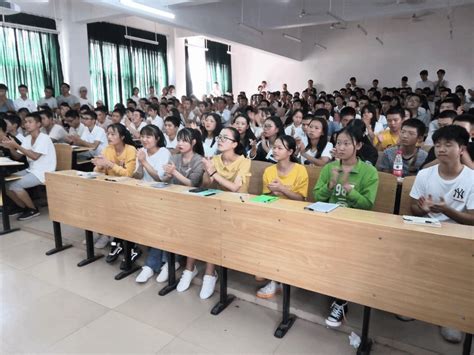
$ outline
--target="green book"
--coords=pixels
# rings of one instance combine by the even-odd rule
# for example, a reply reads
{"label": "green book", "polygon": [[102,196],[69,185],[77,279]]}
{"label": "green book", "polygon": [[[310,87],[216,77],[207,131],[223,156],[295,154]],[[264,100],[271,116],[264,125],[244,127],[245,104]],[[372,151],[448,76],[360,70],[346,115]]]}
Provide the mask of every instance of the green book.
{"label": "green book", "polygon": [[270,203],[275,201],[279,199],[280,198],[276,196],[264,195],[260,195],[251,199],[250,201],[255,202],[266,203]]}

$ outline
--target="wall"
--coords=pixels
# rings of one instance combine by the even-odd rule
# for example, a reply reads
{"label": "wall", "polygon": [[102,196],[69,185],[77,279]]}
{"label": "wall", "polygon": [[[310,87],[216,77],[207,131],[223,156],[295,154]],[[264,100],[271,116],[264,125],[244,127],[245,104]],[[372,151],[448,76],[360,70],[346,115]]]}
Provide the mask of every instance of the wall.
{"label": "wall", "polygon": [[[471,88],[474,82],[474,28],[471,21],[474,16],[474,5],[453,8],[454,26],[453,40],[449,40],[449,29],[445,11],[426,18],[422,22],[414,23],[385,19],[366,21],[361,24],[369,31],[368,37],[357,29],[355,24],[351,24],[348,30],[330,30],[327,25],[308,28],[303,34],[305,45],[303,52],[303,61],[299,62],[240,45],[232,45],[233,86],[235,91],[255,92],[260,80],[268,80],[272,90],[281,89],[281,83],[286,82],[290,91],[305,89],[307,79],[312,78],[320,89],[331,90],[338,89],[344,85],[353,74],[362,86],[369,87],[373,78],[378,78],[381,86],[393,86],[398,85],[402,76],[407,75],[412,86],[419,80],[418,72],[422,69],[427,69],[430,73],[430,80],[436,80],[436,69],[443,68],[447,71],[446,78],[453,87],[458,84]],[[324,45],[329,49],[325,50],[313,46],[315,41]],[[374,39],[377,35],[385,42],[383,47]]]}

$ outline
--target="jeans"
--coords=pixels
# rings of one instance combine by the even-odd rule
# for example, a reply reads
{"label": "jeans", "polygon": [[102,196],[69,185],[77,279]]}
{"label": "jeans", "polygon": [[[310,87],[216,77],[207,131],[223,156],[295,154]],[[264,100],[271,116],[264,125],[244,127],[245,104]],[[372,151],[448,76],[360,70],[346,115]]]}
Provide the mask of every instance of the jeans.
{"label": "jeans", "polygon": [[168,261],[167,260],[167,253],[159,249],[154,248],[150,248],[148,254],[147,258],[145,262],[145,266],[147,266],[154,270],[154,271],[159,273],[163,264]]}

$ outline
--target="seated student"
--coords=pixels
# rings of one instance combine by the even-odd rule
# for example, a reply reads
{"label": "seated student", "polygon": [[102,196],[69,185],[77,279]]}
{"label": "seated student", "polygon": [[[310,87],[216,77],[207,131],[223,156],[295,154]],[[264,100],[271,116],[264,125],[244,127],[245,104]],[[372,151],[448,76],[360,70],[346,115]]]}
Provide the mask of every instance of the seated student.
{"label": "seated student", "polygon": [[[465,128],[469,135],[471,131],[474,126],[474,116],[469,114],[465,114],[457,116],[455,115],[455,111],[448,110],[441,113],[438,119],[438,124],[442,127],[448,126],[452,124],[455,124],[464,128]],[[461,162],[472,169],[474,169],[474,143],[472,143],[472,137],[467,149],[467,154],[462,154]],[[433,145],[429,151],[427,156],[422,166],[422,169],[433,166],[439,163],[435,155],[435,149]]]}
{"label": "seated student", "polygon": [[[348,125],[351,121],[355,119],[356,115],[356,111],[353,107],[347,106],[341,110],[340,115],[340,121],[339,123],[341,128],[333,133],[331,137],[331,143],[334,145],[336,141],[337,133]],[[329,134],[329,130],[328,128],[328,132]]]}
{"label": "seated student", "polygon": [[111,115],[111,124],[120,124],[125,125],[124,122],[124,111],[121,109],[117,109],[114,109]]}
{"label": "seated student", "polygon": [[66,137],[66,141],[75,145],[90,148],[93,150],[83,155],[89,157],[95,157],[100,155],[107,145],[107,137],[104,129],[97,125],[96,124],[97,117],[94,111],[87,111],[82,116],[83,123],[86,128],[83,133],[80,137],[74,135]]}
{"label": "seated student", "polygon": [[[121,176],[132,177],[136,169],[136,161],[137,153],[131,136],[128,130],[121,124],[111,124],[107,130],[107,137],[109,145],[104,149],[100,155],[92,159],[92,162],[95,166],[94,171],[102,173],[112,176]],[[123,251],[122,240],[115,238],[111,245],[111,249],[106,259],[106,263],[113,263]],[[141,250],[133,246],[132,251],[132,262],[136,260],[141,254]],[[125,265],[123,262],[121,268]]]}
{"label": "seated student", "polygon": [[4,118],[4,119],[7,125],[7,130],[6,132],[17,139],[22,143],[26,138],[21,131],[21,122],[22,124],[20,117],[15,115],[9,115]]}
{"label": "seated student", "polygon": [[[306,135],[306,134],[303,130],[302,122],[303,120],[304,114],[302,110],[301,109],[297,109],[292,112],[291,120],[291,124],[288,125],[285,129],[285,134],[288,135],[292,136],[296,140],[298,137],[301,141]],[[284,123],[286,124],[290,123],[288,121]]]}
{"label": "seated student", "polygon": [[332,158],[331,152],[333,148],[332,143],[328,142],[328,125],[325,118],[317,116],[312,119],[307,129],[307,137],[308,143],[305,147],[301,141],[299,149],[301,162],[303,164],[309,164],[319,166],[323,166],[331,160]]}
{"label": "seated student", "polygon": [[66,130],[58,124],[56,124],[53,118],[53,113],[49,110],[44,110],[39,112],[41,118],[42,124],[41,132],[47,134],[51,139],[55,143],[61,143],[65,142],[67,134]]}
{"label": "seated student", "polygon": [[146,126],[146,122],[145,121],[146,117],[145,113],[141,110],[138,109],[133,112],[131,120],[125,120],[125,124],[127,128],[130,132],[134,140],[135,139],[139,139],[140,137],[140,132],[142,128]]}
{"label": "seated student", "polygon": [[240,135],[240,141],[244,148],[247,155],[252,148],[252,145],[257,145],[257,140],[250,126],[250,119],[245,113],[238,112],[235,116],[232,121],[232,126],[237,129]]}
{"label": "seated student", "polygon": [[391,107],[387,112],[387,118],[388,128],[379,134],[374,137],[373,143],[377,150],[382,151],[391,146],[397,145],[398,144],[401,126],[405,115],[403,110],[399,108]]}
{"label": "seated student", "polygon": [[372,105],[368,105],[363,107],[361,111],[362,115],[362,119],[367,127],[367,134],[372,142],[376,135],[384,131],[384,127],[381,121],[377,119],[377,115],[376,108]]}
{"label": "seated student", "polygon": [[[378,158],[378,153],[377,149],[373,146],[372,142],[368,137],[366,125],[362,119],[360,120],[356,119],[350,121],[346,127],[352,127],[361,131],[364,132],[362,140],[362,144],[361,148],[357,152],[357,156],[361,161],[372,164],[374,166],[376,166]],[[335,153],[335,149],[333,148],[332,152]]]}
{"label": "seated student", "polygon": [[[278,164],[266,168],[263,175],[263,194],[270,194],[281,198],[302,201],[306,199],[308,190],[308,184],[309,180],[306,168],[302,165],[297,163],[298,160],[295,154],[296,150],[296,142],[294,138],[288,135],[282,135],[276,139],[273,148],[274,157]],[[280,284],[274,281],[270,281],[263,287],[258,290],[256,296],[260,298],[269,298],[275,295],[280,289]]]}
{"label": "seated student", "polygon": [[174,154],[178,152],[176,148],[177,146],[177,134],[179,130],[180,124],[180,119],[177,117],[173,116],[169,116],[165,118],[164,125],[164,134],[166,141],[166,148],[169,149],[172,154]]}
{"label": "seated student", "polygon": [[[196,187],[201,185],[204,170],[204,166],[202,161],[204,152],[201,141],[201,136],[198,130],[188,128],[184,128],[178,132],[178,143],[177,148],[179,152],[171,157],[169,163],[164,166],[165,172],[164,181],[168,181],[173,184],[183,185],[192,187]],[[169,274],[168,264],[165,259],[165,254],[160,251],[156,251],[154,257],[153,270],[160,272],[157,278],[157,282],[164,282],[168,280]],[[190,258],[177,286],[177,291],[182,292],[188,289],[192,280],[197,274],[197,270],[194,266],[194,262]],[[176,261],[175,269],[179,268],[180,264]],[[162,260],[165,262],[161,268]]]}
{"label": "seated student", "polygon": [[[13,140],[20,146],[22,142],[19,140],[13,135],[9,133],[8,132],[6,120],[4,118],[0,118],[0,144],[5,138],[9,138]],[[6,157],[10,158],[10,159],[19,161],[25,164],[23,168],[28,168],[28,163],[26,157],[27,156],[22,155],[21,159],[16,159],[12,154],[9,148],[4,147],[0,145],[0,150],[3,156]]]}
{"label": "seated student", "polygon": [[[171,155],[168,149],[164,148],[166,143],[163,134],[159,128],[153,125],[143,127],[140,133],[141,137],[141,141],[143,148],[138,151],[137,158],[137,167],[133,177],[146,182],[162,181],[166,181],[166,173],[164,168],[170,159]],[[151,278],[155,272],[159,272],[162,265],[162,252],[160,249],[150,248],[147,258],[141,272],[136,278],[136,282],[141,283],[147,282]]]}
{"label": "seated student", "polygon": [[223,127],[222,122],[220,118],[221,117],[214,113],[203,114],[203,124],[201,128],[203,148],[204,148],[204,156],[208,158],[212,157],[217,154],[217,145],[218,147],[217,138]]}
{"label": "seated student", "polygon": [[446,118],[440,114],[446,111],[452,111],[456,113],[456,115],[459,114],[458,110],[459,104],[459,100],[456,98],[447,98],[440,103],[439,109],[439,113],[438,117],[430,122],[427,136],[425,140],[424,145],[431,146],[433,145],[432,136],[437,129],[447,125],[449,125],[453,122],[446,123],[443,119],[440,123],[440,118]]}
{"label": "seated student", "polygon": [[4,137],[0,146],[10,149],[11,156],[15,159],[21,159],[22,155],[26,156],[28,161],[29,167],[14,174],[22,177],[20,179],[7,184],[7,194],[20,209],[22,209],[22,213],[17,220],[27,220],[40,215],[40,212],[35,206],[26,189],[43,184],[45,181],[45,173],[55,171],[56,167],[56,154],[54,146],[50,138],[45,134],[40,132],[41,124],[41,116],[37,113],[26,115],[25,122],[25,129],[28,135],[20,145],[13,139],[8,137]]}
{"label": "seated student", "polygon": [[148,108],[148,114],[150,121],[149,123],[156,126],[157,127],[161,130],[163,130],[164,126],[164,122],[163,118],[159,115],[160,110],[160,106],[156,104],[151,104]]}
{"label": "seated student", "polygon": [[272,155],[272,147],[277,137],[284,133],[284,130],[282,122],[280,118],[276,116],[271,116],[266,119],[263,126],[263,132],[261,136],[261,140],[253,147],[248,155],[250,159],[275,163],[276,162]]}
{"label": "seated student", "polygon": [[[336,156],[339,160],[326,164],[323,168],[313,191],[315,200],[324,202],[335,203],[345,207],[368,210],[372,209],[374,204],[377,192],[379,179],[377,171],[374,166],[363,162],[357,158],[357,152],[362,146],[363,137],[364,131],[353,127],[347,127],[338,132],[336,140]],[[336,300],[331,304],[330,313],[326,320],[326,324],[331,327],[339,327],[348,310],[347,305],[347,301],[341,300]]]}
{"label": "seated student", "polygon": [[66,112],[64,121],[65,125],[69,127],[68,134],[69,135],[75,135],[80,137],[84,133],[85,127],[83,123],[81,122],[80,117],[78,111],[72,110],[70,110]]}
{"label": "seated student", "polygon": [[[223,128],[218,138],[218,148],[221,154],[215,156],[211,159],[202,158],[205,171],[203,178],[203,186],[222,189],[228,191],[246,193],[248,189],[249,182],[251,161],[245,157],[245,152],[243,147],[240,142],[240,136],[237,130],[232,127]],[[212,296],[217,279],[217,275],[215,271],[215,265],[207,263],[206,269],[200,294],[200,299],[206,299]],[[186,268],[188,271],[195,270],[194,264],[195,260],[188,257]]]}
{"label": "seated student", "polygon": [[[435,154],[440,164],[421,170],[416,177],[414,184],[410,193],[412,213],[417,216],[426,216],[437,219],[442,222],[458,223],[468,225],[474,225],[474,171],[461,163],[461,158],[466,152],[466,148],[469,142],[469,135],[464,128],[456,125],[452,125],[438,129],[433,135],[433,141],[435,145]],[[462,332],[452,328],[442,327],[441,334],[447,342],[457,343],[462,340]]]}
{"label": "seated student", "polygon": [[401,150],[403,163],[403,177],[412,175],[416,175],[421,166],[425,160],[428,154],[425,150],[419,148],[419,144],[422,142],[425,131],[425,127],[424,123],[416,119],[408,119],[403,122],[400,134],[400,141],[399,145],[388,148],[384,151],[382,160],[378,169],[384,172],[392,173],[395,159],[398,150]]}
{"label": "seated student", "polygon": [[100,127],[104,130],[104,132],[107,130],[108,126],[114,123],[108,116],[108,113],[105,107],[98,107],[94,109],[94,111],[97,117],[96,125]]}

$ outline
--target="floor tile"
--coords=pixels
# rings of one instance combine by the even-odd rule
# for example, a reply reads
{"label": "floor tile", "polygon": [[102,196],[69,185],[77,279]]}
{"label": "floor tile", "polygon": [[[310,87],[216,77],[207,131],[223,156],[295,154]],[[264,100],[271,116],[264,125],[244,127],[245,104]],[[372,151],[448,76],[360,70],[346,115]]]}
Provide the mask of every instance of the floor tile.
{"label": "floor tile", "polygon": [[176,337],[176,338],[159,351],[157,354],[189,354],[187,355],[194,354],[212,354],[212,352],[198,345],[196,345]]}
{"label": "floor tile", "polygon": [[114,311],[110,311],[103,316],[92,322],[86,326],[55,344],[47,351],[53,353],[109,353],[152,354],[157,352],[173,340],[173,336]]}
{"label": "floor tile", "polygon": [[[47,260],[48,257],[44,253],[54,247],[54,242],[45,238],[40,238],[27,232],[22,231],[23,236],[21,238],[25,240],[23,243],[4,248],[0,248],[0,262],[14,267],[21,270],[31,267]],[[31,240],[26,240],[30,237],[31,235]],[[11,237],[8,234],[7,237]]]}

